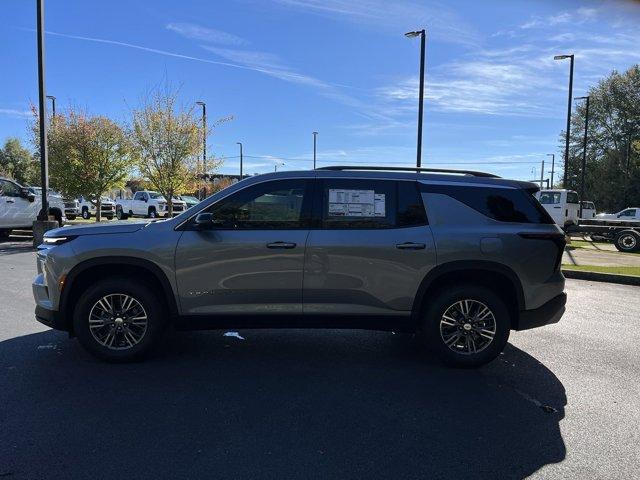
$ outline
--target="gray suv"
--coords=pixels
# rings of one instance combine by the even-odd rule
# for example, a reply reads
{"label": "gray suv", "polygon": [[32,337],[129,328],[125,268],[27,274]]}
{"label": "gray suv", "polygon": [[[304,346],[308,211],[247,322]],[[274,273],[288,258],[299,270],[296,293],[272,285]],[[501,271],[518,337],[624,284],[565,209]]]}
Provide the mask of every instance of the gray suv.
{"label": "gray suv", "polygon": [[564,312],[566,297],[560,263],[565,243],[564,235],[532,195],[539,189],[532,183],[509,180],[478,172],[442,170],[363,167],[330,167],[312,171],[284,172],[251,177],[217,193],[174,219],[59,228],[48,232],[37,253],[38,273],[33,283],[37,319],[48,326],[70,332],[91,353],[108,361],[126,361],[142,357],[157,345],[166,329],[197,329],[288,327],[375,329],[418,333],[445,362],[459,366],[478,366],[495,358],[504,348],[511,329],[522,330],[557,322]]}

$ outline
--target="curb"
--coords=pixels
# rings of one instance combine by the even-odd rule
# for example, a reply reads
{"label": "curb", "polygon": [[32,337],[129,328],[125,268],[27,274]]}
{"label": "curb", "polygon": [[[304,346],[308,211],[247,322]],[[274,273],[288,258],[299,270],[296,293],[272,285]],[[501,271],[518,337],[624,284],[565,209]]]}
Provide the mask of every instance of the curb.
{"label": "curb", "polygon": [[598,272],[580,271],[577,270],[563,269],[562,272],[565,278],[595,281],[600,282],[605,282],[628,285],[640,286],[640,277],[627,275],[602,273]]}

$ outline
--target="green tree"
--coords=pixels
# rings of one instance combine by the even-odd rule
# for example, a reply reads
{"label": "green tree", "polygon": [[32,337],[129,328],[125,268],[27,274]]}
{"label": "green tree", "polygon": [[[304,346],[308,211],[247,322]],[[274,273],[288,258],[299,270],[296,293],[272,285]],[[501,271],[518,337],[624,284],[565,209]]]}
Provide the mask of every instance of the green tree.
{"label": "green tree", "polygon": [[[201,151],[203,132],[200,119],[195,117],[193,107],[186,108],[178,103],[177,91],[166,88],[154,91],[144,100],[139,108],[133,111],[130,132],[130,137],[136,154],[140,173],[167,201],[169,215],[173,214],[173,196],[187,190],[198,174],[198,157]],[[220,164],[212,159],[207,161],[210,172]]]}
{"label": "green tree", "polygon": [[[101,221],[101,197],[106,191],[124,186],[124,182],[131,171],[134,162],[131,152],[130,144],[122,128],[110,119],[99,116],[90,116],[70,108],[65,112],[61,112],[56,115],[55,121],[51,123],[48,135],[50,185],[68,197],[84,196],[96,206],[96,221]],[[33,124],[34,138],[37,138],[37,124]]]}
{"label": "green tree", "polygon": [[[615,71],[589,90],[590,102],[585,178],[585,199],[594,201],[598,209],[616,211],[630,205],[640,205],[640,173],[638,168],[640,161],[640,65],[635,65],[622,74]],[[585,103],[581,100],[572,114],[567,188],[580,191],[585,113]],[[560,136],[563,144],[564,133]]]}
{"label": "green tree", "polygon": [[38,161],[29,150],[24,147],[18,138],[8,138],[0,152],[0,175],[8,176],[13,178],[19,183],[25,185],[39,184],[39,165]]}

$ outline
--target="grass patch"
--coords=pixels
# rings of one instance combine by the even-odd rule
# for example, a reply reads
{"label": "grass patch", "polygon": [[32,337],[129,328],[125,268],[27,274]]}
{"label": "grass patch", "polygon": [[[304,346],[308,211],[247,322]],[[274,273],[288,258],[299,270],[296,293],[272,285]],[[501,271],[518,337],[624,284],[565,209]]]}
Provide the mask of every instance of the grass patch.
{"label": "grass patch", "polygon": [[586,271],[600,273],[616,274],[625,275],[636,276],[640,276],[640,267],[614,266],[604,266],[582,265],[576,265],[562,264],[562,270]]}

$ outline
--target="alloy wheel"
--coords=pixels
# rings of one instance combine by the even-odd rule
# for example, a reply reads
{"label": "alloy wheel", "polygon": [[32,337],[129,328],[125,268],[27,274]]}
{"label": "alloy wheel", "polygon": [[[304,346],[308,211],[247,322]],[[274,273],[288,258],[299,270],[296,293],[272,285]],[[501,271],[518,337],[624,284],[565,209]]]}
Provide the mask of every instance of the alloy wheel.
{"label": "alloy wheel", "polygon": [[493,341],[496,334],[496,319],[490,308],[482,302],[471,299],[458,300],[446,309],[440,320],[440,331],[441,339],[449,349],[459,354],[468,355],[476,354],[487,348]]}
{"label": "alloy wheel", "polygon": [[147,332],[148,318],[146,311],[141,303],[131,295],[119,293],[104,296],[95,302],[89,313],[89,329],[94,339],[101,345],[112,350],[125,350],[133,347],[141,342]]}

